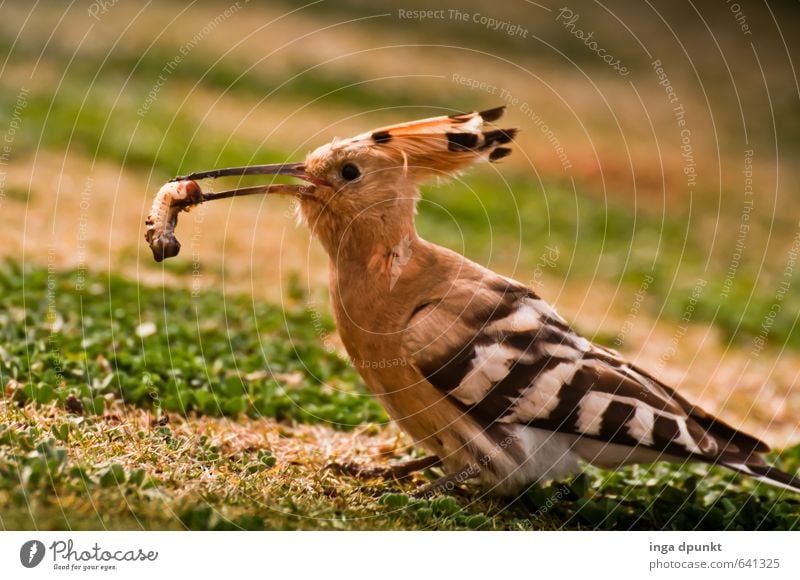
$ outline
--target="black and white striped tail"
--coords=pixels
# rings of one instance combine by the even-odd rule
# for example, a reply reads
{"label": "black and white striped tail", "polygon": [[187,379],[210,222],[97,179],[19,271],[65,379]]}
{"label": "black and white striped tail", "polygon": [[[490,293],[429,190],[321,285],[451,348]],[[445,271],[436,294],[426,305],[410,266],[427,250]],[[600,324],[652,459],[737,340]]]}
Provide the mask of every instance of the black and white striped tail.
{"label": "black and white striped tail", "polygon": [[783,489],[795,492],[800,494],[800,478],[789,474],[778,469],[765,464],[760,465],[737,463],[721,463],[720,465],[761,482]]}

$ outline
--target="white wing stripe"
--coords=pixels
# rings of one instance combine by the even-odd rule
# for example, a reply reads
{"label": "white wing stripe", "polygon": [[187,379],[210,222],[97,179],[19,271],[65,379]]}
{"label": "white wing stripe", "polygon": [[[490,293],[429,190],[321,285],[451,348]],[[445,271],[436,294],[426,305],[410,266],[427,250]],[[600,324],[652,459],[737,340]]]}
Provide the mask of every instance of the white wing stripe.
{"label": "white wing stripe", "polygon": [[689,435],[688,427],[684,419],[681,418],[676,421],[679,431],[679,436],[674,441],[675,443],[683,446],[688,451],[692,453],[703,453],[696,441]]}
{"label": "white wing stripe", "polygon": [[571,360],[576,360],[582,357],[582,353],[566,343],[561,342],[559,343],[545,343],[542,349],[544,354],[550,357]]}
{"label": "white wing stripe", "polygon": [[493,386],[508,374],[511,361],[519,358],[519,351],[499,343],[495,343],[476,347],[471,369],[450,393],[465,404],[473,404],[479,402]]}
{"label": "white wing stripe", "polygon": [[563,362],[539,376],[532,385],[528,387],[517,397],[512,400],[511,413],[502,418],[502,422],[510,423],[519,422],[528,422],[534,419],[546,419],[559,403],[559,392],[563,385],[570,383],[580,367],[580,362]]}
{"label": "white wing stripe", "polygon": [[633,417],[628,424],[628,431],[629,435],[644,445],[654,445],[653,431],[655,423],[655,414],[652,408],[642,404],[638,404]]}
{"label": "white wing stripe", "polygon": [[599,435],[604,415],[609,405],[616,398],[609,393],[595,392],[588,392],[580,401],[576,423],[576,427],[579,432],[586,435]]}
{"label": "white wing stripe", "polygon": [[557,313],[553,307],[543,300],[539,299],[527,299],[526,302],[529,302],[534,309],[542,316],[555,320],[566,325],[566,321]]}
{"label": "white wing stripe", "polygon": [[533,305],[534,300],[525,299],[520,302],[520,306],[509,315],[493,322],[486,327],[486,331],[490,333],[501,332],[532,332],[538,330],[542,325],[543,320],[541,314]]}

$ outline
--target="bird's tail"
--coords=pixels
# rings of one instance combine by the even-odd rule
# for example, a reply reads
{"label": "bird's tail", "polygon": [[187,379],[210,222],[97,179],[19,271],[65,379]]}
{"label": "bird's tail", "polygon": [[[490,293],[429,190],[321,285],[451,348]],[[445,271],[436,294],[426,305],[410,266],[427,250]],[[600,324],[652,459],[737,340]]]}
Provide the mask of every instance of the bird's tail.
{"label": "bird's tail", "polygon": [[763,463],[721,463],[724,467],[745,475],[764,483],[783,489],[795,492],[800,494],[800,478],[787,473]]}

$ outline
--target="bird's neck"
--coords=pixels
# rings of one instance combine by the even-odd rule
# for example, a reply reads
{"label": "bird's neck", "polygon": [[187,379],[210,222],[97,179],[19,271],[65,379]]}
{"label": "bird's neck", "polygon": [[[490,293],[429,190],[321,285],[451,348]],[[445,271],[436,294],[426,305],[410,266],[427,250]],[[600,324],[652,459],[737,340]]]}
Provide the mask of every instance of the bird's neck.
{"label": "bird's neck", "polygon": [[420,241],[412,220],[404,227],[386,228],[384,223],[377,222],[365,228],[365,224],[346,232],[333,243],[324,244],[330,259],[331,275],[340,282],[344,281],[350,284],[366,285],[376,292],[383,291],[387,292],[394,287],[402,271],[412,259],[415,247]]}
{"label": "bird's neck", "polygon": [[330,258],[332,267],[344,270],[350,269],[363,274],[365,270],[373,268],[382,257],[392,254],[417,238],[414,220],[414,200],[403,200],[392,204],[380,204],[365,211],[341,213],[333,209],[312,206],[304,209],[303,215],[313,235],[319,239]]}
{"label": "bird's neck", "polygon": [[407,318],[406,311],[413,308],[415,287],[409,283],[419,276],[419,266],[425,242],[418,237],[412,222],[410,228],[387,232],[343,238],[330,254],[330,289],[333,308],[339,332],[351,356],[359,356],[359,346],[371,341],[376,335],[390,335],[399,329],[395,326]]}

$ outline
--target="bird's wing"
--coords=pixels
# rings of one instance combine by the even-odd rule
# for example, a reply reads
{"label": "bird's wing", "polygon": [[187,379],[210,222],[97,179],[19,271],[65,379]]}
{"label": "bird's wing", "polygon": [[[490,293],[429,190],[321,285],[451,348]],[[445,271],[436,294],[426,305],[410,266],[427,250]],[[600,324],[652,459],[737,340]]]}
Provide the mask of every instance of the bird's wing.
{"label": "bird's wing", "polygon": [[628,446],[644,447],[672,456],[701,458],[709,461],[744,462],[755,452],[768,451],[767,445],[755,438],[737,430],[692,404],[642,370],[628,363],[615,352],[596,345],[575,333],[553,309],[530,290],[502,278],[472,291],[474,296],[484,295],[479,308],[466,308],[444,300],[421,309],[409,323],[407,346],[410,357],[429,382],[487,425],[493,422],[528,425]]}

